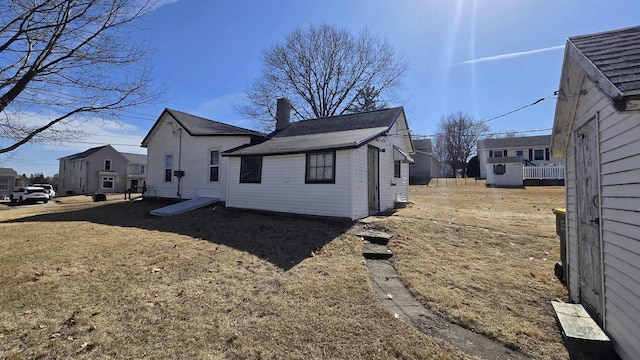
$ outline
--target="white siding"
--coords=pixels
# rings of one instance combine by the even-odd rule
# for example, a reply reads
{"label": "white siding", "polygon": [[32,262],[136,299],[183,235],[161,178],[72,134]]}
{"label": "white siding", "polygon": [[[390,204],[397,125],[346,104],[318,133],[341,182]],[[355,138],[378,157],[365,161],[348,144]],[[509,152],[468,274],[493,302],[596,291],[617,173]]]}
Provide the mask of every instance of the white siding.
{"label": "white siding", "polygon": [[516,163],[502,163],[505,167],[505,174],[495,174],[493,170],[493,166],[497,164],[486,164],[485,168],[486,176],[486,186],[511,187],[523,187],[523,167],[521,162]]}
{"label": "white siding", "polygon": [[[192,137],[183,128],[182,133],[182,149],[179,151],[179,131],[174,135],[172,126],[166,123],[171,120],[165,115],[150,138],[147,147],[148,154],[147,161],[147,184],[149,188],[148,196],[155,197],[178,198],[178,177],[172,176],[172,182],[165,182],[165,156],[169,154],[173,155],[173,172],[179,168],[185,172],[185,176],[180,180],[180,198],[187,199],[201,197],[217,197],[224,201],[226,197],[227,180],[229,159],[220,155],[219,176],[219,182],[209,182],[209,151],[214,150],[225,151],[250,142],[250,136],[204,136]],[[174,121],[174,126],[178,126]]]}
{"label": "white siding", "polygon": [[[601,208],[601,221],[604,258],[605,329],[612,339],[615,349],[623,359],[640,359],[640,181],[640,113],[622,114],[615,111],[610,104],[589,81],[585,82],[588,94],[580,96],[573,131],[599,113]],[[571,138],[567,151],[567,228],[570,280],[570,293],[572,300],[579,301],[577,283],[577,252],[578,242],[576,228],[576,201],[589,201],[575,198],[576,175],[574,165],[573,142]]]}
{"label": "white siding", "polygon": [[229,190],[227,200],[227,206],[241,208],[302,214],[351,218],[352,214],[351,201],[351,189],[350,182],[352,177],[351,158],[351,150],[336,151],[335,184],[305,184],[306,154],[301,154],[270,156],[264,156],[262,160],[262,167],[261,184],[239,183],[240,165],[241,161],[239,157],[230,158],[230,174]]}

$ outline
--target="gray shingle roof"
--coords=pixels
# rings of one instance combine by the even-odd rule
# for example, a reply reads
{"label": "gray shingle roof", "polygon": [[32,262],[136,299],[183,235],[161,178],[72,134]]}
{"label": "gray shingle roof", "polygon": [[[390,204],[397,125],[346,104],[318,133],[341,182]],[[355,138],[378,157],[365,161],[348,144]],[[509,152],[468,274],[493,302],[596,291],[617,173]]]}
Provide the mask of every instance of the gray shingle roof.
{"label": "gray shingle roof", "polygon": [[103,146],[91,148],[83,152],[63,157],[67,159],[68,160],[73,160],[82,159],[86,158],[95,153],[109,146],[110,145],[105,145]]}
{"label": "gray shingle roof", "polygon": [[147,164],[147,155],[142,154],[126,153],[120,153],[127,158],[130,164]]}
{"label": "gray shingle roof", "polygon": [[298,121],[292,123],[286,128],[281,131],[270,134],[273,138],[289,136],[295,136],[326,133],[337,132],[351,130],[366,129],[391,126],[395,120],[403,110],[402,106],[393,108],[384,109],[361,113],[340,115],[336,116]]}
{"label": "gray shingle roof", "polygon": [[522,148],[537,147],[535,146],[544,147],[549,147],[551,142],[551,135],[542,135],[540,136],[535,136],[519,137],[507,138],[485,139],[478,140],[477,147],[479,149],[498,149],[519,147]]}
{"label": "gray shingle roof", "polygon": [[226,152],[225,155],[233,156],[250,155],[268,155],[297,153],[316,150],[352,148],[358,147],[370,141],[388,131],[398,117],[403,111],[402,107],[367,112],[293,122],[284,129],[270,134],[271,138],[259,144],[251,146],[246,146]]}
{"label": "gray shingle roof", "polygon": [[264,134],[256,131],[243,128],[215,121],[204,118],[179,111],[167,108],[166,111],[187,130],[190,135],[195,136],[222,135],[249,135],[264,136]]}
{"label": "gray shingle roof", "polygon": [[16,171],[11,168],[0,168],[0,176],[7,177],[13,176],[17,177],[18,175]]}
{"label": "gray shingle roof", "polygon": [[623,93],[636,90],[640,90],[640,26],[592,34],[570,37],[569,40],[609,81]]}

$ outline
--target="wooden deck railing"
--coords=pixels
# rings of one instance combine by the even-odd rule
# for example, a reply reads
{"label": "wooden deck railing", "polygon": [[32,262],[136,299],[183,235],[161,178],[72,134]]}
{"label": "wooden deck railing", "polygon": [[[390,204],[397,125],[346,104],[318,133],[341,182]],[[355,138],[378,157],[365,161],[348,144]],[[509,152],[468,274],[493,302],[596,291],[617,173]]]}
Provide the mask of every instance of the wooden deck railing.
{"label": "wooden deck railing", "polygon": [[523,180],[532,179],[542,179],[540,180],[549,179],[565,179],[565,168],[563,165],[553,166],[523,166]]}

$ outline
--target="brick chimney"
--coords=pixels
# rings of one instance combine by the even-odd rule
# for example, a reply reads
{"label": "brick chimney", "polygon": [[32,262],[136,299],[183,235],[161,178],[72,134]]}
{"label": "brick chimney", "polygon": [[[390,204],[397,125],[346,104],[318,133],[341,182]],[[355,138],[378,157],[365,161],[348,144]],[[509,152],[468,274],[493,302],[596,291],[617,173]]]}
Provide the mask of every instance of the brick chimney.
{"label": "brick chimney", "polygon": [[290,116],[291,104],[289,99],[285,98],[281,98],[277,100],[276,125],[276,131],[282,130],[289,126],[290,122]]}

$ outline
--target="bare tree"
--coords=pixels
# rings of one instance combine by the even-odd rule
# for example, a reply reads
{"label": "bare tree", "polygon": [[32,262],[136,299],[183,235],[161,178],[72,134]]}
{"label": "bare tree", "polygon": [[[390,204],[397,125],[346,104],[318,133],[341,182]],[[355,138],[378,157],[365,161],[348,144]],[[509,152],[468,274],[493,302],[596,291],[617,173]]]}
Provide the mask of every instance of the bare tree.
{"label": "bare tree", "polygon": [[7,153],[31,141],[46,140],[66,140],[72,133],[65,130],[65,125],[74,120],[85,121],[90,118],[115,119],[120,111],[135,105],[151,102],[159,93],[150,87],[149,69],[144,64],[149,51],[141,44],[132,43],[130,31],[135,30],[135,20],[152,8],[153,4],[144,0],[139,1],[121,0],[14,0],[0,2],[0,153]]}
{"label": "bare tree", "polygon": [[348,31],[325,24],[316,27],[311,25],[307,30],[295,29],[286,39],[285,44],[278,44],[263,51],[263,64],[262,74],[247,90],[248,105],[241,106],[237,109],[243,114],[258,121],[266,130],[274,127],[276,98],[285,97],[291,100],[294,120],[331,116],[350,112],[357,107],[357,101],[367,95],[368,105],[390,101],[408,67],[406,63],[397,56],[388,41],[374,37],[366,30],[362,31],[358,37],[353,37]]}
{"label": "bare tree", "polygon": [[489,130],[488,126],[484,123],[476,120],[472,117],[459,112],[459,113],[443,116],[440,121],[438,128],[438,135],[443,144],[446,155],[446,161],[456,173],[460,169],[464,177],[468,161],[475,152],[477,143],[480,137]]}

